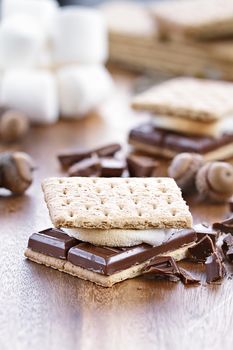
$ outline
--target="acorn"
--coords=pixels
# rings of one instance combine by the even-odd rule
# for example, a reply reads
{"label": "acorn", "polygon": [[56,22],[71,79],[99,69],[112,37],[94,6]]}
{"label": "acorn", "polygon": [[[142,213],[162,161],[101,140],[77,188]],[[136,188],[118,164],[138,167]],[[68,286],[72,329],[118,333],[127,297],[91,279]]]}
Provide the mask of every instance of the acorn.
{"label": "acorn", "polygon": [[24,136],[25,136],[29,129],[29,120],[27,116],[25,114],[15,110],[9,110],[6,110],[1,114],[0,119],[0,141],[7,142],[12,142],[16,141]]}
{"label": "acorn", "polygon": [[221,203],[222,202],[228,201],[233,194],[233,167],[231,164],[224,162],[219,162],[211,162],[207,163],[200,168],[196,176],[196,186],[198,191],[201,195],[204,198],[212,201]]}
{"label": "acorn", "polygon": [[10,153],[10,152],[0,154],[0,187],[5,188],[9,190],[15,194],[23,194],[31,184],[33,180],[33,173],[35,166],[32,159],[28,154],[21,152],[16,152]]}
{"label": "acorn", "polygon": [[173,159],[168,169],[168,175],[174,179],[182,190],[184,192],[190,192],[194,190],[195,188],[195,177],[197,172],[202,165],[203,163],[203,158],[201,155],[194,153],[180,153]]}

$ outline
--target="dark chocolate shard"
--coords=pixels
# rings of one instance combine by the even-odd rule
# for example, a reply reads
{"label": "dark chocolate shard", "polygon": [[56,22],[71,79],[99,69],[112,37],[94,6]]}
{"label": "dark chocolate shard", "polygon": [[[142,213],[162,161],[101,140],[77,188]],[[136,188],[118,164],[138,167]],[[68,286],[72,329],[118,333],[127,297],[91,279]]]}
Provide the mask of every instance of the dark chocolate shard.
{"label": "dark chocolate shard", "polygon": [[233,235],[229,234],[228,234],[223,238],[222,250],[226,258],[231,262],[233,262]]}
{"label": "dark chocolate shard", "polygon": [[172,257],[168,256],[157,256],[150,261],[149,265],[144,268],[143,274],[146,275],[153,276],[161,278],[168,278],[172,280],[172,281],[181,280],[183,284],[188,285],[192,284],[196,284],[200,282],[199,280],[195,278],[183,268],[179,268],[175,261]]}
{"label": "dark chocolate shard", "polygon": [[72,176],[89,177],[97,177],[101,175],[101,164],[99,158],[94,156],[94,157],[84,159],[75,164],[74,164],[70,167],[68,171],[68,175],[72,177]]}
{"label": "dark chocolate shard", "polygon": [[152,158],[145,156],[140,156],[132,154],[127,157],[127,163],[129,174],[132,177],[149,177],[154,176],[155,169],[158,167],[159,163]]}
{"label": "dark chocolate shard", "polygon": [[217,222],[213,224],[213,229],[218,230],[222,233],[231,233],[233,236],[233,216],[231,216],[231,217],[221,222]]}
{"label": "dark chocolate shard", "polygon": [[216,252],[214,252],[208,257],[205,263],[206,273],[206,282],[209,283],[215,282],[221,280],[224,276],[225,271],[220,255]]}
{"label": "dark chocolate shard", "polygon": [[209,225],[205,223],[201,223],[194,226],[194,230],[196,231],[197,237],[197,241],[200,241],[203,237],[207,236],[206,235],[210,237],[215,247],[217,236],[217,232]]}
{"label": "dark chocolate shard", "polygon": [[208,235],[205,235],[202,239],[193,246],[188,249],[190,256],[192,259],[198,262],[205,262],[206,258],[212,254],[215,250],[215,248],[211,239]]}
{"label": "dark chocolate shard", "polygon": [[117,143],[112,143],[114,144],[109,144],[102,147],[100,147],[89,149],[78,148],[74,150],[68,150],[59,154],[58,159],[60,163],[63,167],[68,167],[86,158],[90,158],[94,153],[100,157],[110,157],[114,155],[117,152],[121,150],[121,146]]}
{"label": "dark chocolate shard", "polygon": [[180,274],[179,275],[180,279],[184,285],[188,285],[199,284],[200,282],[200,280],[196,278],[189,272],[188,272],[183,268],[181,268],[179,267]]}
{"label": "dark chocolate shard", "polygon": [[64,233],[62,230],[54,228],[50,228],[31,235],[28,242],[28,247],[34,251],[50,256],[61,259],[66,259],[67,257],[68,250],[80,242],[76,239],[71,237]]}
{"label": "dark chocolate shard", "polygon": [[125,161],[113,158],[101,158],[100,163],[101,161],[101,176],[104,177],[121,177],[126,167]]}

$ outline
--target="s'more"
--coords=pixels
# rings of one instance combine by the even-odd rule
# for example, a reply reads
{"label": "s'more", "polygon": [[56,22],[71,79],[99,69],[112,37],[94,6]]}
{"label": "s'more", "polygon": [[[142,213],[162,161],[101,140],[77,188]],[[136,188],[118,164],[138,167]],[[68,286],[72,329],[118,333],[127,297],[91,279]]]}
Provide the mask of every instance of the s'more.
{"label": "s'more", "polygon": [[192,217],[188,207],[182,197],[181,192],[173,179],[169,178],[97,178],[74,177],[70,178],[48,178],[41,184],[54,228],[49,229],[32,234],[29,239],[25,255],[29,259],[37,263],[45,265],[85,280],[90,281],[105,287],[109,287],[121,281],[141,275],[153,258],[161,256],[169,256],[178,261],[187,257],[188,249],[194,245],[197,238],[196,233],[192,226]]}
{"label": "s'more", "polygon": [[151,10],[155,17],[157,25],[162,36],[165,36],[174,39],[185,39],[202,40],[222,38],[232,36],[233,32],[233,4],[232,0],[176,0],[172,1],[159,1],[151,6]]}
{"label": "s'more", "polygon": [[222,81],[205,80],[186,77],[188,78],[174,78],[158,85],[152,87],[139,95],[134,97],[132,101],[132,107],[137,110],[146,111],[150,113],[151,119],[149,123],[142,125],[131,130],[129,137],[129,143],[139,150],[169,158],[173,158],[176,154],[184,152],[192,152],[201,154],[205,160],[221,160],[233,157],[233,83]]}

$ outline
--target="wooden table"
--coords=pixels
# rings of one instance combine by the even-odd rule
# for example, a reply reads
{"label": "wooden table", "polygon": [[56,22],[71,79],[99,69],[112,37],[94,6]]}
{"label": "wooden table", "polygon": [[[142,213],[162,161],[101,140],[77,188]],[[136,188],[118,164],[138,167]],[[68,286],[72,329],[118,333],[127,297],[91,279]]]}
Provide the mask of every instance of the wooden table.
{"label": "wooden table", "polygon": [[[8,196],[8,192],[2,191],[0,199],[0,228],[1,242],[0,267],[0,350],[30,349],[57,350],[63,349],[98,350],[127,349],[203,349],[232,349],[233,338],[232,334],[233,324],[233,281],[227,278],[221,285],[192,287],[187,288],[180,283],[148,280],[141,278],[126,281],[108,289],[103,288],[26,260],[23,255],[30,234],[51,225],[47,209],[43,200],[40,183],[44,177],[62,175],[56,157],[57,153],[67,147],[99,145],[109,141],[125,142],[129,128],[143,120],[128,108],[130,89],[136,78],[118,72],[115,76],[117,83],[117,90],[113,97],[101,110],[101,116],[94,115],[84,120],[73,122],[59,122],[56,126],[35,128],[22,143],[11,147],[11,149],[23,150],[31,154],[38,166],[33,184],[25,196],[13,198]],[[227,206],[207,206],[194,197],[189,202],[196,222],[203,221],[211,222],[226,216],[228,210]],[[204,269],[199,265],[192,265],[193,270],[199,273]],[[0,150],[7,149],[1,146]]]}

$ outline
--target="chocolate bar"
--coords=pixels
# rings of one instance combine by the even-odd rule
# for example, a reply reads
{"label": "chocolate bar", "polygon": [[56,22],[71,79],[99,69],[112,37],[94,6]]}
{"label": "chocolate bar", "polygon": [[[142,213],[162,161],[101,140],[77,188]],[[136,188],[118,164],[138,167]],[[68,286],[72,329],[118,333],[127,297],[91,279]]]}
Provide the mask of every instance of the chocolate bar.
{"label": "chocolate bar", "polygon": [[71,237],[63,232],[62,230],[54,228],[50,228],[45,230],[44,230],[37,233],[33,233],[30,237],[28,243],[28,248],[29,248],[37,252],[42,253],[46,255],[61,259],[67,259],[67,254],[70,248],[78,244],[80,242],[76,239]]}
{"label": "chocolate bar", "polygon": [[121,150],[121,148],[120,144],[116,143],[112,144],[109,144],[105,146],[91,149],[85,149],[79,148],[75,150],[69,150],[58,155],[58,159],[60,163],[63,167],[68,167],[86,158],[90,158],[93,154],[95,154],[100,157],[108,157],[112,156],[117,152]]}
{"label": "chocolate bar", "polygon": [[159,154],[165,156],[172,157],[177,154],[183,152],[189,152],[198,153],[204,155],[208,154],[210,152],[218,150],[221,147],[229,145],[233,142],[233,134],[229,133],[230,134],[225,133],[218,137],[200,136],[192,136],[170,131],[163,129],[157,128],[152,124],[148,123],[139,126],[131,130],[129,136],[129,143],[136,147],[137,149],[146,151],[152,154]]}
{"label": "chocolate bar", "polygon": [[218,230],[222,233],[229,233],[233,234],[233,216],[221,222],[217,222],[212,225],[213,227],[213,229]]}
{"label": "chocolate bar", "polygon": [[205,263],[206,273],[206,282],[209,283],[215,282],[220,280],[223,278],[225,270],[221,260],[221,258],[217,252],[214,252],[208,257]]}
{"label": "chocolate bar", "polygon": [[89,243],[84,243],[68,236],[62,230],[52,229],[48,229],[32,235],[29,239],[28,248],[34,251],[61,259],[65,259],[76,266],[108,276],[120,271],[124,270],[130,267],[141,263],[154,257],[154,256],[163,254],[167,252],[176,250],[195,241],[197,237],[195,231],[191,229],[187,229],[179,231],[170,236],[166,242],[159,246],[154,247],[147,244],[140,244],[140,245],[128,248],[119,248],[101,247],[95,246]]}
{"label": "chocolate bar", "polygon": [[212,241],[210,237],[206,235],[193,246],[188,249],[191,258],[198,262],[205,262],[206,258],[212,254],[215,250],[215,248]]}
{"label": "chocolate bar", "polygon": [[131,177],[150,177],[154,175],[154,171],[158,166],[160,164],[153,159],[145,156],[140,156],[132,154],[127,157],[127,164],[129,173]]}

